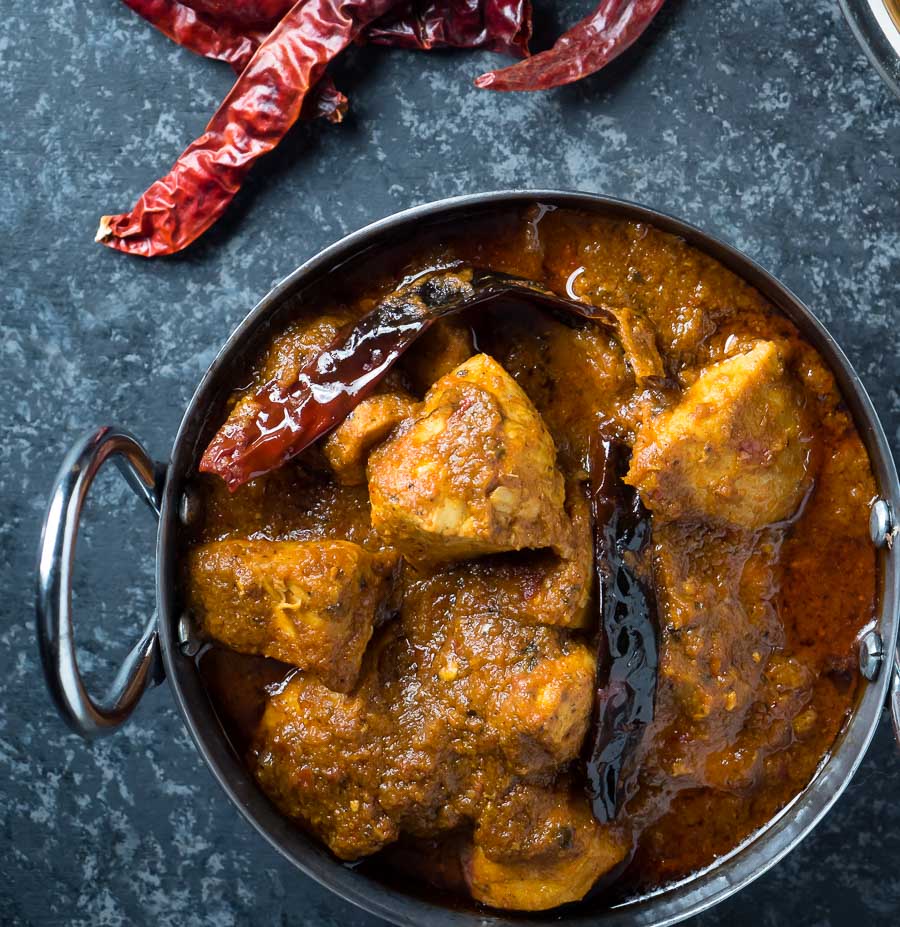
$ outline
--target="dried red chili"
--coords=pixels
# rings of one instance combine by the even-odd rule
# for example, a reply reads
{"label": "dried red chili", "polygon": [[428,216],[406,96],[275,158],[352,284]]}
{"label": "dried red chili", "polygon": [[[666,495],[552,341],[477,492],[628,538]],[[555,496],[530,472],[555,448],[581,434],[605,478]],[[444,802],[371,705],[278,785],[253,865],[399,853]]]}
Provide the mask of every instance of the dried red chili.
{"label": "dried red chili", "polygon": [[[243,31],[227,23],[211,22],[185,4],[172,0],[122,0],[132,9],[178,44],[202,56],[228,62],[239,75],[265,37],[263,32]],[[337,89],[330,77],[326,74],[304,101],[301,117],[305,119],[323,118],[334,123],[342,121],[349,105],[347,97]]]}
{"label": "dried red chili", "polygon": [[403,353],[438,319],[497,297],[516,295],[614,328],[616,319],[609,310],[562,298],[532,281],[470,267],[430,274],[392,293],[359,322],[339,333],[332,343],[304,366],[289,384],[276,378],[264,384],[216,434],[203,455],[199,470],[220,475],[232,491],[247,481],[282,466],[339,423],[373,390]]}
{"label": "dried red chili", "polygon": [[411,49],[428,50],[438,47],[483,48],[524,57],[528,54],[528,44],[531,34],[531,0],[412,0],[369,27],[365,34],[365,42]]}
{"label": "dried red chili", "polygon": [[528,91],[548,89],[575,81],[599,70],[627,49],[644,31],[662,7],[664,0],[602,0],[597,8],[560,38],[552,48],[511,66],[484,74],[476,79],[475,85],[480,88],[502,91]]}
{"label": "dried red chili", "polygon": [[635,490],[623,482],[631,451],[622,443],[598,437],[590,443],[590,492],[594,542],[594,566],[598,581],[597,680],[591,724],[583,746],[585,785],[595,819],[603,823],[615,818],[626,792],[625,778],[645,730],[654,717],[658,663],[658,620],[653,589],[642,581],[634,569],[634,560],[650,544],[651,518]]}
{"label": "dried red chili", "polygon": [[[525,57],[531,33],[531,0],[408,0],[399,9],[373,24],[365,32],[363,41],[388,46],[426,50],[442,47],[474,48],[480,47]],[[186,5],[219,21],[227,20],[233,24],[271,29],[292,5],[286,0],[185,0]]]}
{"label": "dried red chili", "polygon": [[204,134],[187,148],[170,171],[147,190],[130,213],[102,217],[96,238],[111,248],[147,257],[175,253],[190,244],[217,220],[239,190],[246,174],[258,158],[274,149],[298,118],[307,92],[323,74],[326,64],[345,48],[367,24],[390,10],[398,0],[300,0],[263,42],[208,125]]}
{"label": "dried red chili", "polygon": [[252,57],[265,35],[235,27],[227,22],[211,20],[191,7],[177,0],[122,0],[125,4],[178,44],[202,56],[224,61],[232,65],[239,74]]}
{"label": "dried red chili", "polygon": [[228,20],[239,25],[272,28],[291,8],[294,4],[293,0],[184,0],[185,4],[202,13],[220,20]]}

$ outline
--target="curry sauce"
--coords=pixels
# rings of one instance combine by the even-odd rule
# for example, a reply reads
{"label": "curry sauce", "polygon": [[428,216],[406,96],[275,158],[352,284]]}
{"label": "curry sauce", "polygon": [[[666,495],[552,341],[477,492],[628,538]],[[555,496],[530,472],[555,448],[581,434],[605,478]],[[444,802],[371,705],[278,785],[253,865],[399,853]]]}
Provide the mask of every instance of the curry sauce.
{"label": "curry sauce", "polygon": [[[194,485],[203,514],[190,539],[185,596],[207,644],[199,668],[231,741],[273,803],[347,861],[365,859],[373,871],[400,872],[496,907],[536,910],[580,899],[597,883],[611,900],[649,891],[704,868],[761,828],[811,780],[852,709],[859,686],[856,639],[876,615],[876,557],[866,529],[875,486],[867,454],[825,361],[759,293],[710,257],[651,226],[538,206],[425,231],[418,241],[371,257],[301,301],[241,382],[257,385],[310,357],[404,279],[461,262],[521,276],[616,313],[617,330],[555,315],[522,299],[506,299],[438,323],[397,365],[376,393],[324,442],[230,494],[221,479],[198,473]],[[656,594],[660,662],[654,717],[630,763],[627,794],[614,822],[598,824],[585,795],[578,755],[590,721],[596,661],[588,642],[596,631],[597,596],[586,489],[592,440],[598,435],[625,443],[633,453],[627,477],[652,515],[652,538],[632,566]],[[229,400],[230,411],[247,401],[241,388]]]}

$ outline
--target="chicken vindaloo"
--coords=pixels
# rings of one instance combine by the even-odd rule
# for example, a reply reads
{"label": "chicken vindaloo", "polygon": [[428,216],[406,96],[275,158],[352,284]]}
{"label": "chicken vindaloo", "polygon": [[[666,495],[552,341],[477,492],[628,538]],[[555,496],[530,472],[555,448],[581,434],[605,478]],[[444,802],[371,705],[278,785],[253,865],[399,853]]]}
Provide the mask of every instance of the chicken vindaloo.
{"label": "chicken vindaloo", "polygon": [[[680,240],[646,225],[538,207],[424,231],[416,244],[385,251],[325,290],[303,294],[232,396],[192,488],[203,504],[187,556],[186,599],[206,642],[199,667],[228,734],[271,802],[340,857],[386,873],[399,871],[497,908],[540,910],[579,900],[593,889],[617,898],[652,889],[709,865],[761,827],[808,783],[853,706],[858,680],[854,642],[876,609],[876,561],[866,528],[875,488],[869,460],[827,365],[787,319],[724,267]],[[476,304],[453,303],[482,274],[524,282]],[[401,330],[380,323],[413,310],[432,315],[395,351],[385,340]],[[576,302],[572,312],[540,295],[552,292]],[[352,388],[340,380],[349,362],[358,364]],[[319,440],[299,441],[308,422]]]}

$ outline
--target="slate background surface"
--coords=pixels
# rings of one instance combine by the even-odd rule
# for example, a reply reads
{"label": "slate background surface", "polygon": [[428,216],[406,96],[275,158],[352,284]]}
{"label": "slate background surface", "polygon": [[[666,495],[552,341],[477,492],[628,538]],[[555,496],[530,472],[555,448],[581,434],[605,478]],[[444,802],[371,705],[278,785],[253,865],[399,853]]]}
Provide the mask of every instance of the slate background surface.
{"label": "slate background surface", "polygon": [[[462,192],[525,186],[583,189],[632,198],[684,217],[746,250],[804,298],[836,334],[873,396],[895,450],[900,438],[898,303],[900,299],[900,108],[858,50],[833,1],[672,0],[640,44],[604,74],[549,94],[505,97],[473,89],[471,79],[497,58],[486,53],[432,55],[355,49],[336,71],[353,104],[345,124],[302,126],[256,171],[224,221],[183,257],[148,263],[105,250],[91,241],[100,213],[124,210],[200,130],[230,84],[229,70],[176,48],[115,0],[62,0],[49,6],[18,3],[0,19],[0,244],[3,378],[0,453],[0,572],[0,923],[15,925],[374,925],[381,922],[347,905],[289,867],[234,812],[197,757],[165,687],[149,692],[131,724],[111,738],[88,746],[62,728],[43,689],[33,636],[32,593],[34,553],[47,490],[68,444],[85,428],[114,421],[132,428],[164,459],[190,392],[230,329],[271,285],[319,248],[369,221],[415,203]],[[896,922],[900,913],[900,763],[885,719],[863,768],[825,823],[778,868],[694,924],[813,926]],[[80,546],[76,615],[83,660],[96,687],[105,682],[152,604],[152,524],[112,474],[98,485]],[[537,19],[544,42],[590,4],[547,1]]]}

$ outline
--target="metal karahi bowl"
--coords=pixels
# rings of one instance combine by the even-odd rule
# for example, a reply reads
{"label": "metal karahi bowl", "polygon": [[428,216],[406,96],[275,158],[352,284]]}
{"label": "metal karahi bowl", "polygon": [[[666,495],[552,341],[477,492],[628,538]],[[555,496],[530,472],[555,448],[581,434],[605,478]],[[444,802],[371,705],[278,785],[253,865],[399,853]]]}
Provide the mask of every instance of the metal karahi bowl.
{"label": "metal karahi bowl", "polygon": [[[538,190],[489,193],[452,198],[406,210],[353,233],[306,262],[268,293],[233,332],[201,381],[183,416],[167,465],[153,462],[132,434],[109,426],[88,434],[75,445],[62,466],[45,519],[38,570],[37,629],[48,685],[62,716],[74,730],[87,737],[109,732],[125,720],[147,686],[166,678],[198,750],[240,813],[295,866],[340,896],[396,924],[499,927],[517,923],[663,927],[708,909],[767,871],[803,839],[835,802],[864,758],[886,700],[890,700],[896,729],[900,732],[900,666],[896,655],[900,602],[900,543],[891,546],[900,505],[900,486],[888,443],[860,379],[826,329],[792,293],[745,255],[688,224],[648,208],[602,196],[567,192]],[[299,294],[341,268],[419,235],[424,228],[526,206],[534,202],[652,224],[712,256],[752,285],[793,321],[831,366],[871,458],[879,493],[871,512],[871,534],[879,549],[880,600],[877,624],[860,640],[860,665],[865,681],[853,714],[807,788],[758,833],[709,868],[647,896],[608,909],[601,898],[535,916],[495,912],[462,903],[449,907],[410,886],[389,885],[367,870],[341,864],[319,843],[283,817],[260,791],[229,742],[200,679],[187,621],[181,612],[179,541],[191,512],[185,488],[217,423],[240,360],[278,325],[279,313]],[[122,668],[109,696],[102,704],[91,699],[81,681],[76,661],[71,606],[71,576],[77,530],[83,504],[94,476],[106,460],[113,458],[133,488],[158,515],[156,587],[157,609]]]}
{"label": "metal karahi bowl", "polygon": [[900,0],[840,0],[844,14],[854,34],[871,62],[894,93],[900,98]]}

